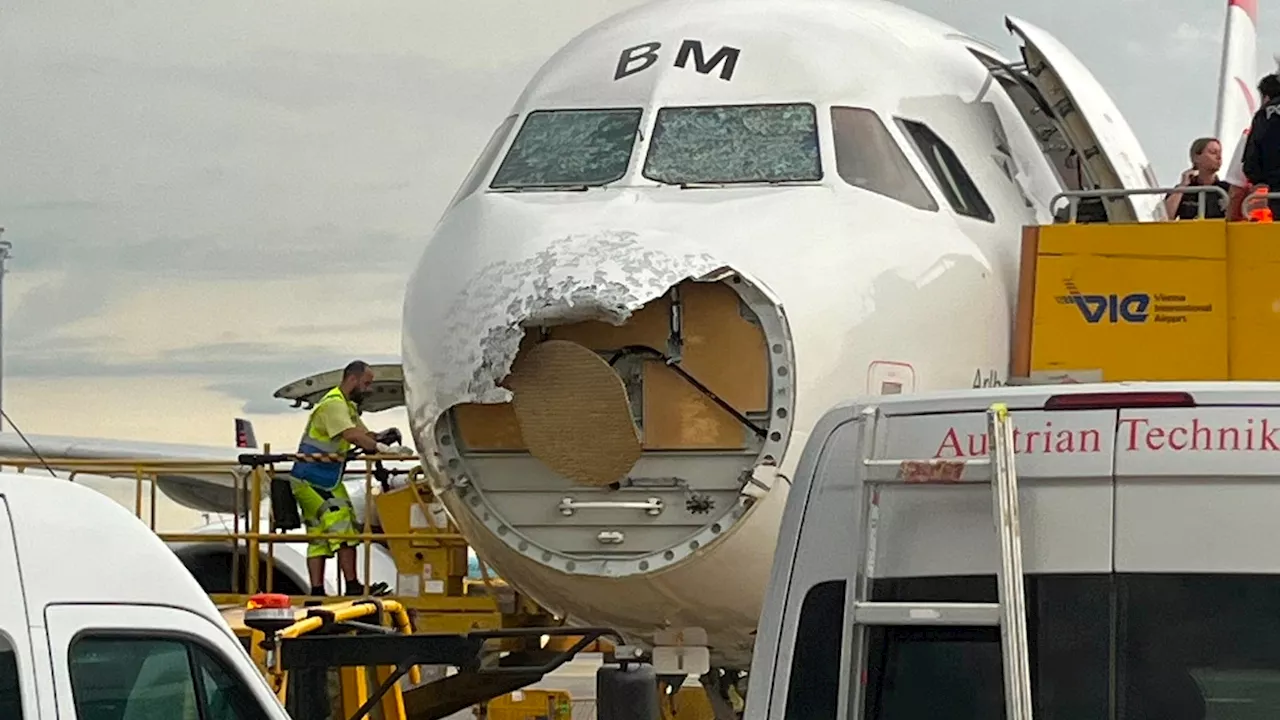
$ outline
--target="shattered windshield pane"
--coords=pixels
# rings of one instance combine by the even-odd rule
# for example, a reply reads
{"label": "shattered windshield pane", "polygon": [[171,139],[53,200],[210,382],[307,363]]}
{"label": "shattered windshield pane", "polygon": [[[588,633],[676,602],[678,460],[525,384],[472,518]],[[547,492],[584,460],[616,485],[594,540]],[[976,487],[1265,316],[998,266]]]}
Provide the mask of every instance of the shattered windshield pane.
{"label": "shattered windshield pane", "polygon": [[551,110],[535,111],[529,114],[491,183],[490,188],[558,187],[563,186],[599,186],[618,180],[625,174],[642,113],[641,109],[613,109],[609,110]]}
{"label": "shattered windshield pane", "polygon": [[670,184],[814,181],[821,179],[815,108],[810,104],[787,104],[665,108],[658,112],[644,172],[646,178]]}

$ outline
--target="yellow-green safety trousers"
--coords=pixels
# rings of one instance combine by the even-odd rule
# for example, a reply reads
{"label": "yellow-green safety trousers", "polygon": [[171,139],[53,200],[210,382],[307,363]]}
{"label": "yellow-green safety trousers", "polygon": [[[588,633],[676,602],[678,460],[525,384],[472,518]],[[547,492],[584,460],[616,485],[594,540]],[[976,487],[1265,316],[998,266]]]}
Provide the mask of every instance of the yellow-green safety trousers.
{"label": "yellow-green safety trousers", "polygon": [[[337,484],[327,499],[307,481],[290,477],[293,495],[299,506],[308,535],[341,533],[354,535],[358,532],[356,515],[345,486],[341,483]],[[308,543],[307,557],[331,557],[343,546],[355,547],[361,543],[358,539],[316,539]]]}

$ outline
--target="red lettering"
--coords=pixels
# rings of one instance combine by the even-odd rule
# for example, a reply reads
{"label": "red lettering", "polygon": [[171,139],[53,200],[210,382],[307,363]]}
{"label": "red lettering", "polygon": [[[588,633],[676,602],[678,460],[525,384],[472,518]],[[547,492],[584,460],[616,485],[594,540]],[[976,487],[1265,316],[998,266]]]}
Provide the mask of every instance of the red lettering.
{"label": "red lettering", "polygon": [[1060,453],[1070,453],[1075,451],[1074,435],[1069,431],[1059,431],[1055,450]]}
{"label": "red lettering", "polygon": [[1041,433],[1038,431],[1029,431],[1026,436],[1027,440],[1026,445],[1026,452],[1031,453],[1035,452],[1034,445],[1035,440]]}
{"label": "red lettering", "polygon": [[968,448],[970,456],[985,456],[989,454],[989,437],[987,433],[978,434],[968,433]]}
{"label": "red lettering", "polygon": [[1100,452],[1100,431],[1091,429],[1080,431],[1081,442],[1080,440],[1081,452],[1088,452],[1095,453]]}
{"label": "red lettering", "polygon": [[[1154,425],[1149,417],[1122,418],[1117,425],[1116,441],[1118,450],[1132,452],[1151,451],[1231,452],[1235,451],[1280,452],[1280,421],[1273,425],[1269,418],[1245,418],[1231,426],[1214,426],[1193,417],[1187,425],[1164,426]],[[1014,450],[1016,454],[1101,453],[1101,431],[1097,429],[1070,430],[1053,428],[1047,421],[1043,428],[1034,430],[1014,430]],[[956,428],[949,428],[934,457],[982,457],[988,454],[990,445],[987,433],[966,433],[963,442]]]}
{"label": "red lettering", "polygon": [[[1209,428],[1201,426],[1197,417],[1192,422],[1192,450],[1205,450],[1212,449],[1212,437]],[[1201,434],[1203,431],[1203,446],[1201,446]]]}
{"label": "red lettering", "polygon": [[1124,426],[1127,422],[1130,426],[1129,431],[1129,440],[1127,450],[1132,451],[1137,450],[1138,440],[1139,422],[1143,425],[1149,424],[1149,420],[1144,418],[1128,418],[1120,420],[1119,425]]}
{"label": "red lettering", "polygon": [[1227,443],[1227,434],[1230,433],[1232,437],[1232,450],[1239,450],[1239,442],[1240,440],[1238,428],[1221,428],[1219,431],[1219,449],[1226,449]]}
{"label": "red lettering", "polygon": [[1165,429],[1157,427],[1149,430],[1146,435],[1146,444],[1149,449],[1153,451],[1158,451],[1164,447],[1163,442],[1157,441],[1163,441],[1165,434]]}
{"label": "red lettering", "polygon": [[953,457],[964,457],[964,454],[960,447],[957,433],[955,428],[950,428],[943,440],[934,457],[937,458],[943,457],[943,453],[950,447]]}

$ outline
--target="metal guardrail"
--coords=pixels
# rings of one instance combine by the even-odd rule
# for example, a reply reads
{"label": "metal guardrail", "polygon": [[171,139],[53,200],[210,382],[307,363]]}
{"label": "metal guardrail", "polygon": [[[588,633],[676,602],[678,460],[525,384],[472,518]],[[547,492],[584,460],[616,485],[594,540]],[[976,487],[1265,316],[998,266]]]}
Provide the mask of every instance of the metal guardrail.
{"label": "metal guardrail", "polygon": [[1115,199],[1126,197],[1149,195],[1167,195],[1177,192],[1185,194],[1193,193],[1198,195],[1197,204],[1198,208],[1197,219],[1204,219],[1206,208],[1206,194],[1213,192],[1221,195],[1224,201],[1229,201],[1229,195],[1221,188],[1215,185],[1201,186],[1127,189],[1077,190],[1060,192],[1052,197],[1049,204],[1049,212],[1053,214],[1055,206],[1062,199],[1067,199],[1069,210],[1069,222],[1073,223],[1077,221],[1080,201],[1086,199]]}
{"label": "metal guardrail", "polygon": [[[373,488],[379,462],[419,462],[419,457],[403,455],[371,455],[345,459],[349,463],[363,463],[365,509],[361,532],[354,534],[329,533],[313,534],[263,531],[263,490],[275,478],[277,464],[299,458],[294,454],[271,454],[268,445],[262,453],[240,455],[239,462],[226,462],[133,458],[109,459],[0,457],[0,468],[11,468],[20,473],[30,470],[67,473],[67,480],[73,482],[81,475],[134,479],[134,514],[165,542],[229,542],[232,546],[230,586],[234,592],[240,585],[241,548],[243,543],[245,558],[262,558],[261,545],[265,542],[265,585],[259,576],[262,562],[248,561],[245,570],[245,595],[274,591],[275,545],[306,543],[319,539],[360,540],[363,557],[363,576],[368,583],[371,573],[373,543],[394,541],[429,541],[447,545],[467,545],[466,539],[451,522],[444,531],[393,533],[373,533],[372,520],[375,510]],[[160,532],[157,528],[156,510],[160,476],[180,473],[227,474],[235,499],[231,532]],[[429,516],[428,502],[419,486],[423,470],[419,464],[410,470],[390,470],[391,474],[408,476],[406,485],[414,494],[414,502]],[[496,606],[496,595],[487,568],[481,563],[482,575]],[[149,485],[150,513],[144,512],[145,485]],[[274,512],[267,503],[268,528],[274,527]],[[246,490],[249,496],[248,508],[240,505]]]}
{"label": "metal guardrail", "polygon": [[1269,200],[1280,199],[1280,191],[1261,193],[1263,192],[1252,191],[1243,198],[1241,206],[1244,214],[1248,215],[1248,207],[1250,202],[1260,200],[1264,201],[1264,205],[1270,206]]}

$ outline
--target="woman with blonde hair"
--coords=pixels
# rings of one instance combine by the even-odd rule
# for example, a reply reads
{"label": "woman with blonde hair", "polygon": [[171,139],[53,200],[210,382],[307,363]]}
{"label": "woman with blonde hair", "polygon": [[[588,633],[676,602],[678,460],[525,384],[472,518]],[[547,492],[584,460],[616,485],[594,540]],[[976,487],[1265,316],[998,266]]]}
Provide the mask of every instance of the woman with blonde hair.
{"label": "woman with blonde hair", "polygon": [[[1191,145],[1189,153],[1192,166],[1181,174],[1177,187],[1182,188],[1209,185],[1219,186],[1226,194],[1230,192],[1230,185],[1218,177],[1222,164],[1222,146],[1216,138],[1204,137],[1195,140]],[[1199,215],[1200,193],[1175,192],[1166,197],[1165,205],[1168,217],[1182,220],[1196,219]],[[1204,218],[1220,219],[1225,217],[1227,202],[1223,195],[1207,191],[1204,195]]]}

